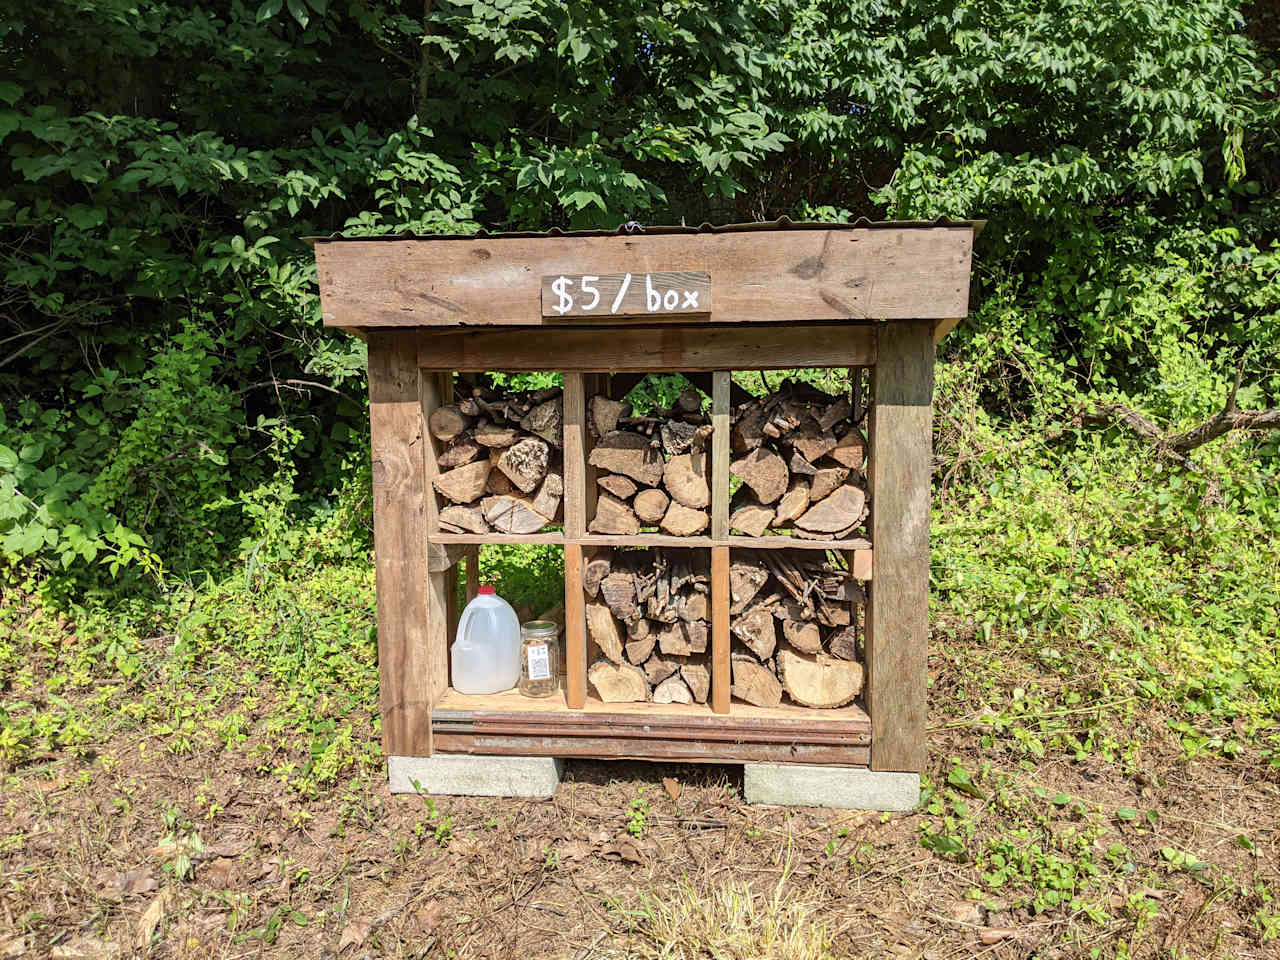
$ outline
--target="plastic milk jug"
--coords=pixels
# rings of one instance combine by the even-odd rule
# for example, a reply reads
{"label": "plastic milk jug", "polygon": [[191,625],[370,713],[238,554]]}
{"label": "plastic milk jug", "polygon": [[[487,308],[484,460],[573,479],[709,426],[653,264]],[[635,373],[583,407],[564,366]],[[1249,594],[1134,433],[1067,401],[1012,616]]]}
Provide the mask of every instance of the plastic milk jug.
{"label": "plastic milk jug", "polygon": [[518,618],[512,607],[496,594],[493,586],[479,586],[478,595],[466,606],[459,620],[456,638],[451,648],[451,683],[456,691],[466,694],[490,694],[511,689],[518,684],[520,673],[520,631]]}

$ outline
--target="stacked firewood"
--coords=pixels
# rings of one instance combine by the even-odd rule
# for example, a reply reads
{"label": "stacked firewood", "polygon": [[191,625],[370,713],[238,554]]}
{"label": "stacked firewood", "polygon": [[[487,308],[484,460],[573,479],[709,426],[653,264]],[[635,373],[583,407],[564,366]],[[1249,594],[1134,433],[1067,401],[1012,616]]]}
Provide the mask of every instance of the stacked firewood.
{"label": "stacked firewood", "polygon": [[864,474],[866,441],[855,420],[855,414],[849,396],[832,396],[804,383],[788,381],[767,397],[739,405],[731,416],[731,474],[742,481],[731,503],[730,530],[759,538],[769,530],[809,539],[847,539],[859,529],[868,513]]}
{"label": "stacked firewood", "polygon": [[704,532],[709,524],[710,486],[710,441],[712,428],[709,417],[702,412],[703,398],[696,389],[684,389],[670,410],[656,410],[645,416],[632,416],[631,405],[600,395],[591,397],[588,407],[589,427],[595,440],[588,462],[597,469],[598,494],[595,514],[588,525],[589,533],[633,536],[656,525],[663,534],[688,537]]}
{"label": "stacked firewood", "polygon": [[710,691],[709,612],[709,576],[706,553],[687,550],[604,550],[595,554],[584,566],[583,583],[588,634],[601,652],[586,674],[593,691],[604,702],[706,703]]}
{"label": "stacked firewood", "polygon": [[859,660],[858,613],[866,595],[847,569],[823,552],[807,550],[761,550],[734,557],[730,567],[731,694],[757,706],[778,707],[785,693],[792,702],[808,707],[833,708],[848,704],[862,691],[863,667]]}
{"label": "stacked firewood", "polygon": [[485,533],[491,530],[512,534],[530,534],[559,521],[564,488],[562,472],[563,401],[560,387],[521,392],[500,392],[477,385],[466,397],[436,410],[429,416],[428,429],[441,446],[435,461],[440,471],[432,483],[439,497],[439,528],[444,533]]}

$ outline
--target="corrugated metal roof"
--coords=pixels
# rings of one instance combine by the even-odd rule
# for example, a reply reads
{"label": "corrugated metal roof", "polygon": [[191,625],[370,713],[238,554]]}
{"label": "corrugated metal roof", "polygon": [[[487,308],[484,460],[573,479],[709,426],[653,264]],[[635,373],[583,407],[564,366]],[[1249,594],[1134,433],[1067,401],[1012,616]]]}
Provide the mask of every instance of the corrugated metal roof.
{"label": "corrugated metal roof", "polygon": [[644,225],[631,221],[614,230],[566,230],[556,227],[543,231],[492,232],[483,230],[473,234],[419,234],[407,231],[401,233],[366,236],[350,236],[337,232],[330,235],[305,238],[309,243],[324,242],[389,240],[436,240],[574,237],[606,237],[624,235],[653,235],[750,232],[781,230],[898,229],[969,226],[973,228],[975,238],[981,233],[987,220],[951,220],[943,217],[935,220],[872,221],[864,217],[850,223],[793,221],[784,216],[772,221],[717,225],[703,223],[697,226],[673,225]]}

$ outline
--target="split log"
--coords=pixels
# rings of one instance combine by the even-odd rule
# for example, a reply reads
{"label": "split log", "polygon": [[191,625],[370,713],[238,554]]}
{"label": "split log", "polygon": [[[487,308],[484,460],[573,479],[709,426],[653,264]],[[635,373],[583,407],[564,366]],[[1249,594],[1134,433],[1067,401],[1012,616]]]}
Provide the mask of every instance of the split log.
{"label": "split log", "polygon": [[822,430],[830,430],[835,424],[852,416],[852,405],[850,399],[847,395],[842,395],[824,411],[818,415],[817,421]]}
{"label": "split log", "polygon": [[600,584],[600,595],[614,615],[621,620],[628,620],[636,612],[636,599],[633,574],[626,570],[620,570],[616,568]]}
{"label": "split log", "polygon": [[837,467],[825,467],[817,469],[811,481],[810,498],[811,503],[815,503],[824,499],[845,482],[849,475],[849,469],[842,466]]}
{"label": "split log", "polygon": [[749,656],[738,655],[731,658],[732,683],[731,694],[735,697],[757,706],[768,707],[776,707],[781,703],[782,686],[771,671]]}
{"label": "split log", "polygon": [[709,615],[709,600],[707,594],[695,591],[681,594],[678,605],[678,613],[679,619],[689,622],[707,620]]}
{"label": "split log", "polygon": [[649,685],[644,671],[637,667],[628,663],[615,663],[608,660],[597,660],[588,671],[588,678],[601,701],[609,703],[626,702],[643,702],[649,698]]}
{"label": "split log", "polygon": [[448,524],[458,528],[462,531],[480,534],[488,532],[490,528],[481,510],[473,506],[455,504],[446,507],[440,511],[439,519],[442,524]]}
{"label": "split log", "polygon": [[711,680],[710,667],[705,658],[692,658],[680,666],[680,673],[691,692],[695,702],[706,703],[709,695]]}
{"label": "split log", "polygon": [[672,500],[662,519],[660,526],[661,530],[673,536],[690,536],[695,535],[706,529],[709,523],[709,517],[706,511],[692,509]]}
{"label": "split log", "polygon": [[623,663],[623,643],[621,631],[608,606],[600,601],[593,601],[585,604],[585,610],[588,629],[593,639],[607,658],[616,663]]}
{"label": "split log", "polygon": [[495,425],[486,419],[477,424],[474,434],[477,443],[492,448],[506,448],[516,443],[521,437],[520,431],[512,427]]}
{"label": "split log", "polygon": [[810,654],[816,654],[822,651],[822,641],[819,626],[815,623],[787,619],[782,621],[784,639],[799,651]]}
{"label": "split log", "polygon": [[789,461],[789,470],[793,476],[798,475],[812,477],[817,471],[816,467],[797,452],[793,452]]}
{"label": "split log", "polygon": [[703,403],[702,395],[695,389],[690,387],[682,390],[677,399],[676,406],[679,410],[685,413],[696,413],[701,411]]}
{"label": "split log", "polygon": [[655,652],[644,662],[643,669],[647,679],[651,685],[656,685],[682,668],[682,658],[666,658],[659,652]]}
{"label": "split log", "polygon": [[437,408],[430,416],[428,422],[428,428],[433,436],[443,441],[453,440],[471,427],[473,420],[462,412],[455,403]]}
{"label": "split log", "polygon": [[640,523],[635,513],[626,503],[607,493],[602,492],[597,500],[596,514],[589,525],[588,532],[600,534],[633,536],[640,533]]}
{"label": "split log", "polygon": [[820,708],[835,708],[849,703],[861,692],[863,681],[863,668],[861,664],[820,654],[815,656],[799,653],[784,647],[779,651],[777,661],[782,686],[794,701],[805,706]]}
{"label": "split log", "polygon": [[685,704],[692,704],[694,699],[690,689],[680,675],[672,675],[665,680],[653,691],[652,702],[660,704],[680,703]]}
{"label": "split log", "polygon": [[674,456],[666,462],[663,472],[663,484],[670,497],[687,508],[698,509],[706,508],[710,503],[710,487],[708,481],[708,456],[704,453],[688,453]]}
{"label": "split log", "polygon": [[[633,664],[640,665],[650,658],[656,645],[656,635],[650,634],[642,638],[630,640],[625,644],[625,651],[627,659]],[[641,618],[640,623],[648,623]]]}
{"label": "split log", "polygon": [[485,493],[485,485],[491,469],[489,461],[485,459],[465,464],[435,477],[433,484],[436,490],[452,502],[460,504],[468,504],[480,498]]}
{"label": "split log", "polygon": [[535,489],[547,473],[550,447],[543,439],[532,437],[528,437],[505,449],[496,465],[512,482],[520,490],[527,493]]}
{"label": "split log", "polygon": [[[520,494],[521,492],[501,470],[491,469],[485,485],[485,492],[494,495]],[[491,467],[496,463],[496,456],[490,459]]]}
{"label": "split log", "polygon": [[632,409],[630,404],[613,400],[603,395],[597,395],[590,398],[588,405],[588,417],[593,436],[598,439],[607,435],[617,429],[617,423],[620,418],[630,416]]}
{"label": "split log", "polygon": [[541,530],[550,519],[538,512],[528,498],[513,495],[487,496],[480,503],[486,521],[496,530],[511,534],[530,534]]}
{"label": "split log", "polygon": [[791,437],[793,449],[798,452],[811,463],[832,452],[837,446],[837,439],[830,431],[824,430],[815,422],[811,420],[802,425]]}
{"label": "split log", "polygon": [[776,632],[775,621],[771,610],[761,604],[751,608],[733,619],[731,626],[732,633],[740,639],[759,659],[764,660],[772,656],[776,647]]}
{"label": "split log", "polygon": [[757,594],[768,578],[769,574],[763,563],[757,560],[734,560],[730,567],[730,594],[731,600],[730,613],[735,614],[746,608]]}
{"label": "split log", "polygon": [[621,474],[605,474],[597,478],[597,483],[601,488],[619,499],[624,500],[630,499],[636,493],[637,487],[633,481]]}
{"label": "split log", "polygon": [[809,492],[810,486],[809,481],[802,478],[797,478],[792,480],[786,492],[780,499],[776,508],[775,515],[770,525],[775,527],[792,522],[805,512],[808,507],[810,498]]}
{"label": "split log", "polygon": [[612,548],[604,548],[594,555],[584,564],[583,577],[583,587],[588,596],[593,598],[597,597],[602,580],[611,572]]}
{"label": "split log", "polygon": [[850,661],[858,661],[856,631],[854,627],[849,626],[832,634],[827,643],[827,649],[830,654],[843,660]]}
{"label": "split log", "polygon": [[443,470],[448,470],[473,461],[482,454],[483,450],[471,434],[466,432],[448,443],[437,457],[437,466]]}
{"label": "split log", "polygon": [[765,437],[763,429],[769,417],[760,403],[752,403],[739,410],[737,418],[731,429],[731,446],[734,452],[743,453],[751,451],[760,447]]}
{"label": "split log", "polygon": [[855,427],[841,437],[835,447],[828,452],[829,457],[843,466],[856,470],[861,470],[865,461],[866,444],[860,432]]}
{"label": "split log", "polygon": [[796,520],[796,526],[808,531],[823,533],[841,533],[854,526],[862,519],[866,499],[865,494],[861,489],[850,485],[842,485],[835,491],[808,510]]}
{"label": "split log", "polygon": [[533,407],[520,421],[521,428],[539,437],[558,448],[563,445],[563,398],[559,395]]}
{"label": "split log", "polygon": [[636,640],[647,639],[650,635],[652,631],[652,625],[648,619],[639,615],[639,611],[625,622],[627,637],[631,640]]}
{"label": "split log", "polygon": [[630,432],[616,430],[604,435],[591,452],[588,462],[593,466],[628,476],[645,486],[656,486],[661,479],[663,471],[663,461],[661,455],[646,438]]}
{"label": "split log", "polygon": [[564,491],[563,480],[559,473],[549,471],[545,477],[530,505],[533,510],[541,515],[549,522],[554,521],[557,517]]}
{"label": "split log", "polygon": [[789,476],[786,464],[776,453],[761,447],[741,459],[731,462],[730,472],[739,477],[754,493],[758,501],[763,504],[771,504],[777,501],[787,489]]}
{"label": "split log", "polygon": [[673,655],[686,655],[705,652],[707,648],[708,630],[705,622],[690,623],[678,620],[670,624],[665,625],[663,630],[658,633],[657,638],[658,649],[664,654]]}
{"label": "split log", "polygon": [[756,537],[763,536],[765,532],[775,515],[773,508],[748,500],[734,510],[730,518],[730,528],[746,535]]}
{"label": "split log", "polygon": [[667,495],[661,490],[657,488],[648,488],[636,495],[633,504],[633,508],[640,521],[647,523],[658,523],[665,515],[670,501]]}
{"label": "split log", "polygon": [[678,420],[664,420],[659,429],[663,450],[668,457],[674,456],[688,452],[700,433],[701,426]]}

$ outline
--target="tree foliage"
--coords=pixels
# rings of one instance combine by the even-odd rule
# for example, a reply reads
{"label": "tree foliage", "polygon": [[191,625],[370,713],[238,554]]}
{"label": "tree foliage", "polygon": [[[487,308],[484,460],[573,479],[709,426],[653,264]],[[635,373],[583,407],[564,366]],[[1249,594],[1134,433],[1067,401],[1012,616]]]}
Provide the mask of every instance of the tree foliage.
{"label": "tree foliage", "polygon": [[[982,385],[963,399],[999,421],[1041,423],[1082,402],[1127,402],[1170,424],[1187,424],[1219,408],[1239,364],[1246,366],[1241,407],[1280,404],[1280,260],[1276,190],[1280,169],[1274,45],[1232,0],[910,0],[905,4],[806,2],[547,3],[542,0],[266,0],[262,3],[131,0],[10,1],[0,24],[0,52],[10,69],[0,84],[0,400],[0,556],[84,577],[105,569],[190,575],[232,555],[287,548],[289,528],[311,515],[359,516],[366,443],[362,345],[321,328],[308,235],[519,228],[794,218],[983,217],[991,221],[979,246],[974,318],[952,341],[958,378]],[[1252,438],[1240,454],[1275,485],[1276,442]],[[943,431],[941,452],[962,452]]]}

